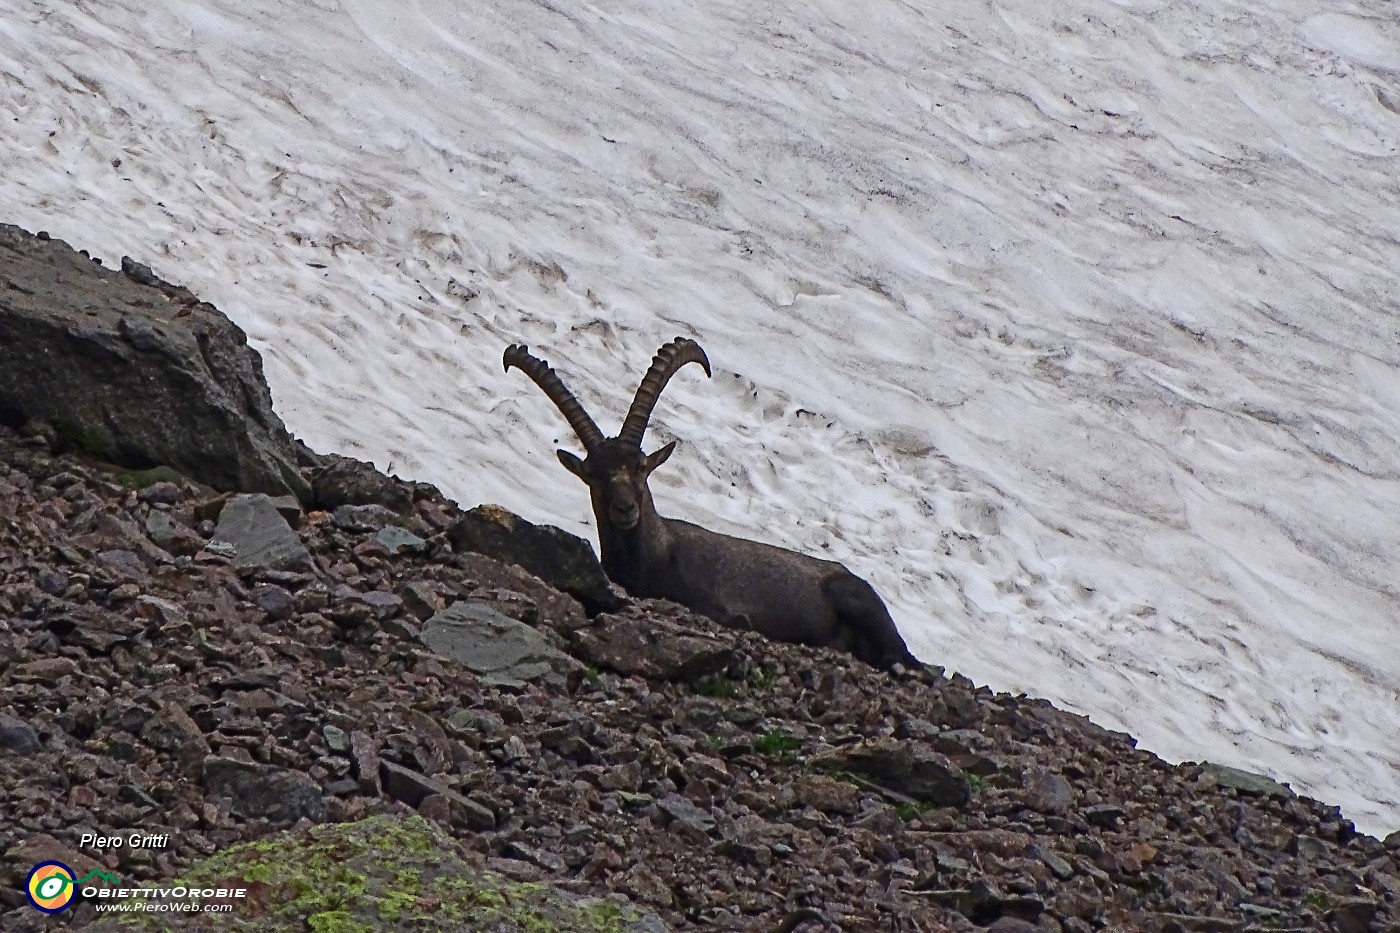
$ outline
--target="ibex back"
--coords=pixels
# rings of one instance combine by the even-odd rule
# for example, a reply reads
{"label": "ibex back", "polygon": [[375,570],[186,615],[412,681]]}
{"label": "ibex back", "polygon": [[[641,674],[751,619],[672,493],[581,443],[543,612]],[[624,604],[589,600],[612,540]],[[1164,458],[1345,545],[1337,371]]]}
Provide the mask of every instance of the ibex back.
{"label": "ibex back", "polygon": [[728,626],[749,628],[777,640],[840,648],[877,667],[917,666],[877,592],[865,581],[840,564],[771,545],[721,534],[684,521],[658,515],[647,482],[650,474],[673,454],[675,441],[647,455],[642,450],[642,438],[660,394],[674,374],[687,363],[696,362],[710,375],[710,363],[695,341],[679,337],[659,350],[639,387],[618,436],[607,439],[551,367],[519,344],[508,347],[502,360],[507,371],[514,365],[528,375],[561,411],[587,452],[584,460],[562,449],[556,452],[562,465],[588,484],[598,528],[602,566],[609,577],[637,598],[667,598]]}

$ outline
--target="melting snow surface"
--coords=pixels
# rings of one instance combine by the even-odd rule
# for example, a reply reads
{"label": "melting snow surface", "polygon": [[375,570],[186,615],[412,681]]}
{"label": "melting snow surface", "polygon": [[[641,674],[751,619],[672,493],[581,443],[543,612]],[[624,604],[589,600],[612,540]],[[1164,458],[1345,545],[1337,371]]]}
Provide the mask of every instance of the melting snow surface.
{"label": "melting snow surface", "polygon": [[0,219],[61,237],[114,265],[126,253],[219,305],[261,350],[280,413],[307,442],[435,483],[466,505],[489,501],[592,537],[586,490],[554,461],[555,447],[579,448],[561,417],[520,372],[502,373],[502,348],[519,340],[553,363],[606,431],[614,430],[654,349],[677,334],[698,338],[716,367],[712,381],[687,366],[660,401],[647,443],[682,442],[653,484],[662,513],[842,560],[877,584],[916,654],[999,689],[1038,694],[1131,734],[1168,759],[1207,759],[1264,772],[1333,803],[1372,834],[1400,828],[1400,24],[1387,0],[893,2],[830,0],[303,0],[0,0]]}

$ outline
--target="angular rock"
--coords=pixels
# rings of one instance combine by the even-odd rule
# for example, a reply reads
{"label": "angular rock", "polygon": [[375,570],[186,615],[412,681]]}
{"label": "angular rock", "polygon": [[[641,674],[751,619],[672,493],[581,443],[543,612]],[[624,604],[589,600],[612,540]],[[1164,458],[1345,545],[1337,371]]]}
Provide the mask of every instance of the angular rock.
{"label": "angular rock", "polygon": [[374,540],[381,545],[392,554],[419,553],[426,549],[427,541],[403,528],[391,525],[381,528],[374,536]]}
{"label": "angular rock", "polygon": [[1117,804],[1105,803],[1084,807],[1081,811],[1081,815],[1089,822],[1094,825],[1105,828],[1114,828],[1123,814],[1123,808]]}
{"label": "angular rock", "polygon": [[374,740],[368,734],[361,732],[354,732],[351,736],[351,751],[354,772],[358,779],[361,793],[367,796],[378,796],[381,790],[380,775],[380,760]]}
{"label": "angular rock", "polygon": [[348,754],[351,749],[351,740],[349,734],[342,729],[332,724],[326,724],[323,728],[322,733],[329,750],[336,754]]}
{"label": "angular rock", "polygon": [[658,799],[655,804],[658,810],[664,813],[672,820],[699,830],[706,833],[715,826],[715,820],[709,811],[701,809],[686,798],[677,794],[668,794]]}
{"label": "angular rock", "polygon": [[693,681],[719,673],[728,667],[735,655],[732,644],[710,636],[691,634],[677,623],[662,619],[645,620],[615,615],[599,615],[593,627],[576,631],[574,648],[577,655],[595,666],[622,674],[670,680]]}
{"label": "angular rock", "polygon": [[147,575],[146,566],[133,551],[121,549],[99,551],[96,556],[99,562],[119,575],[126,580],[140,580]]}
{"label": "angular rock", "polygon": [[446,602],[438,593],[432,585],[421,581],[417,581],[406,584],[399,593],[405,608],[417,619],[424,620],[446,607]]}
{"label": "angular rock", "polygon": [[498,506],[484,505],[471,510],[446,532],[456,552],[476,552],[522,567],[535,576],[577,598],[590,616],[619,609],[624,603],[623,596],[610,582],[591,546],[583,539],[553,526],[535,525]]}
{"label": "angular rock", "polygon": [[1326,919],[1336,933],[1369,933],[1372,929],[1372,924],[1380,905],[1374,900],[1363,897],[1348,897],[1340,899],[1327,913]]}
{"label": "angular rock", "polygon": [[59,657],[42,659],[16,665],[11,669],[15,680],[48,684],[63,677],[78,674],[78,666],[71,658]]}
{"label": "angular rock", "polygon": [[164,550],[175,556],[191,556],[199,552],[204,546],[205,542],[202,537],[166,512],[160,511],[152,511],[145,521],[145,532],[150,540]]}
{"label": "angular rock", "polygon": [[305,567],[310,564],[310,556],[301,543],[300,539],[277,509],[268,495],[234,495],[225,504],[220,513],[212,544],[231,549],[233,565],[240,569],[263,568],[278,570]]}
{"label": "angular rock", "polygon": [[437,798],[441,803],[433,806],[445,805],[451,816],[459,816],[466,825],[479,832],[494,829],[496,824],[495,815],[489,809],[466,797],[439,781],[389,761],[380,761],[380,775],[384,791],[390,796],[416,809],[431,798]]}
{"label": "angular rock", "polygon": [[203,761],[203,785],[208,793],[231,798],[233,813],[246,818],[264,817],[273,823],[291,823],[305,816],[316,823],[325,820],[327,811],[320,787],[305,774],[269,765],[261,765],[212,754]]}
{"label": "angular rock", "polygon": [[1274,796],[1287,798],[1295,796],[1295,792],[1290,788],[1265,776],[1235,768],[1205,761],[1202,766],[1203,773],[1213,779],[1216,785],[1232,788],[1243,793],[1255,796]]}
{"label": "angular rock", "polygon": [[1068,781],[1062,776],[1042,767],[1032,767],[1023,775],[1022,784],[1026,806],[1030,809],[1040,813],[1058,815],[1066,813],[1071,809],[1075,801],[1074,790]]}
{"label": "angular rock", "polygon": [[390,525],[400,514],[379,504],[367,504],[363,505],[345,504],[335,508],[332,514],[332,521],[336,528],[353,532],[363,532],[378,531]]}
{"label": "angular rock", "polygon": [[332,512],[345,505],[356,506],[376,505],[384,507],[396,515],[406,512],[413,506],[413,496],[407,485],[377,471],[372,464],[336,454],[328,454],[321,457],[322,466],[312,483],[316,507]]}
{"label": "angular rock", "polygon": [[8,286],[0,290],[0,412],[16,423],[29,419],[51,423],[62,445],[138,470],[163,463],[219,489],[292,494],[306,502],[312,492],[298,469],[299,458],[313,456],[291,437],[273,409],[258,353],[247,345],[246,334],[223,315],[182,288],[151,286],[95,264],[60,240],[40,238],[12,225],[0,225],[0,266]]}
{"label": "angular rock", "polygon": [[138,491],[138,500],[152,504],[159,504],[174,505],[182,501],[185,493],[177,483],[166,480],[160,480],[146,486]]}
{"label": "angular rock", "polygon": [[550,586],[520,566],[507,563],[479,553],[468,553],[457,557],[456,561],[467,574],[483,588],[518,593],[534,604],[538,612],[538,622],[551,628],[572,630],[581,627],[588,619],[582,604],[574,597]]}
{"label": "angular rock", "polygon": [[858,743],[813,760],[813,767],[824,770],[844,771],[866,776],[876,784],[916,799],[942,806],[963,806],[971,799],[971,789],[967,776],[945,756],[920,744],[889,739],[878,739]]}
{"label": "angular rock", "polygon": [[273,620],[283,620],[290,617],[293,613],[295,608],[295,599],[289,591],[279,585],[268,583],[259,583],[252,590],[252,601]]}
{"label": "angular rock", "polygon": [[478,674],[486,683],[520,688],[527,682],[544,683],[562,687],[582,676],[582,665],[575,659],[551,646],[542,634],[529,626],[504,616],[484,603],[460,601],[428,618],[419,637],[421,642],[432,651],[459,661]]}
{"label": "angular rock", "polygon": [[847,816],[852,816],[858,813],[861,793],[860,789],[854,785],[825,775],[814,775],[799,782],[795,789],[795,795],[798,802],[823,812]]}
{"label": "angular rock", "polygon": [[142,740],[155,749],[172,753],[179,763],[181,771],[191,777],[199,776],[202,764],[212,751],[201,730],[180,705],[173,703],[165,703],[156,715],[147,720],[141,731]]}
{"label": "angular rock", "polygon": [[25,721],[5,714],[0,714],[0,752],[23,755],[37,751],[42,747],[38,733]]}
{"label": "angular rock", "polygon": [[301,504],[294,496],[285,495],[271,497],[272,504],[294,530],[301,527],[305,518],[305,513]]}
{"label": "angular rock", "polygon": [[1056,877],[1063,881],[1070,879],[1077,873],[1070,862],[1052,849],[1038,844],[1033,846],[1031,854],[1047,866]]}

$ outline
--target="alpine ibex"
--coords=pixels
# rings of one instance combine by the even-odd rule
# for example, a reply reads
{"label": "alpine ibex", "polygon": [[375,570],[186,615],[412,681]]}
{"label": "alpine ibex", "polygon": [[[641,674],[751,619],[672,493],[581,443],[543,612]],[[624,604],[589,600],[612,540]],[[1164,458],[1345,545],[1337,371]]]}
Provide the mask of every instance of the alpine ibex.
{"label": "alpine ibex", "polygon": [[839,563],[816,558],[771,545],[721,534],[685,521],[659,516],[647,484],[650,474],[673,454],[674,441],[649,454],[642,453],[642,439],[657,400],[672,376],[688,362],[699,363],[709,377],[710,363],[700,345],[687,338],[678,338],[659,349],[634,398],[617,437],[607,439],[549,365],[530,354],[524,345],[510,345],[502,356],[506,372],[514,365],[531,378],[563,414],[586,451],[586,460],[562,449],[556,453],[562,465],[588,485],[598,528],[602,565],[608,577],[637,598],[667,598],[728,626],[748,628],[776,640],[842,648],[874,666],[890,669],[895,663],[918,668],[881,599],[871,585]]}

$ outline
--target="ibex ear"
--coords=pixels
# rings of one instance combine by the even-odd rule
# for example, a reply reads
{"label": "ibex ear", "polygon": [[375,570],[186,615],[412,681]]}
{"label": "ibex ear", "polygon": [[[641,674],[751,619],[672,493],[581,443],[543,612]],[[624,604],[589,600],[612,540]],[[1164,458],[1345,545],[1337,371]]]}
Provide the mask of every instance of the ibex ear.
{"label": "ibex ear", "polygon": [[558,461],[568,470],[586,483],[588,482],[588,477],[586,468],[583,461],[575,455],[565,450],[560,449],[557,452]]}
{"label": "ibex ear", "polygon": [[646,457],[645,468],[645,473],[648,475],[667,460],[674,451],[677,442],[674,441],[662,447]]}

